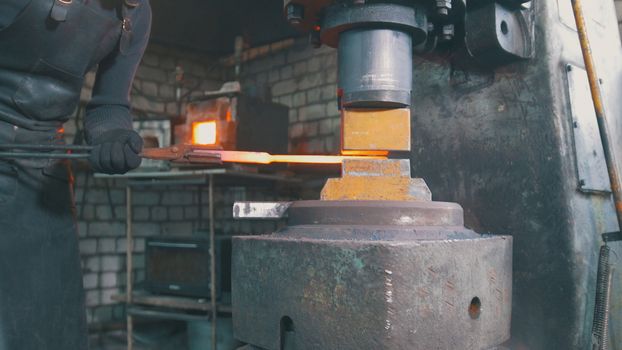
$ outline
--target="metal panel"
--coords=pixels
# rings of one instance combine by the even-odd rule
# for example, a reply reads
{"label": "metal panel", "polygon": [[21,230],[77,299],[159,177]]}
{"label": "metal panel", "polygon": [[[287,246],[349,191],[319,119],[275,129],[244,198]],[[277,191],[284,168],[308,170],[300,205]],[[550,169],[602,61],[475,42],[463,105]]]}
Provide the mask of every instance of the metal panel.
{"label": "metal panel", "polygon": [[568,81],[568,90],[570,99],[571,113],[573,123],[574,139],[574,146],[576,161],[576,165],[580,190],[584,192],[610,192],[611,190],[604,155],[604,153],[593,106],[586,71],[579,67],[570,64],[566,66]]}

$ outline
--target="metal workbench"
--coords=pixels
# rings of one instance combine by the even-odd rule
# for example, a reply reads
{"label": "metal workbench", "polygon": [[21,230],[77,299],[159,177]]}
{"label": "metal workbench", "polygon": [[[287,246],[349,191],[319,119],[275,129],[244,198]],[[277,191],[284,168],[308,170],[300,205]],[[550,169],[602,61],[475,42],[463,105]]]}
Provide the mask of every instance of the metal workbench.
{"label": "metal workbench", "polygon": [[[126,293],[112,298],[117,301],[125,302],[126,306],[127,328],[127,350],[133,350],[133,316],[186,320],[211,319],[211,335],[212,349],[217,349],[217,313],[231,313],[231,306],[217,303],[216,292],[216,258],[214,248],[215,241],[214,210],[214,187],[217,177],[223,186],[240,186],[265,183],[271,184],[276,182],[299,183],[299,179],[283,175],[260,173],[232,168],[216,168],[214,169],[155,171],[136,171],[121,175],[110,175],[96,174],[95,178],[110,179],[126,179],[126,237],[127,241],[126,254]],[[208,186],[210,263],[211,296],[209,300],[194,298],[151,295],[133,291],[133,265],[132,261],[134,241],[132,229],[132,190],[154,186]],[[179,310],[205,312],[205,315],[188,315]]]}

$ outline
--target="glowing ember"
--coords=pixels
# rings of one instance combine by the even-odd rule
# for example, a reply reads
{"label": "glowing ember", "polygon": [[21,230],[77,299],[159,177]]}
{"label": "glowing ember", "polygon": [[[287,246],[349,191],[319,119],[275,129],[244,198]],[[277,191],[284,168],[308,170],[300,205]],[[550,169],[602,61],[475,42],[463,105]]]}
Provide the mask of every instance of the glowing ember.
{"label": "glowing ember", "polygon": [[216,144],[217,140],[217,124],[215,120],[210,121],[196,122],[192,124],[192,143],[198,145],[212,145]]}

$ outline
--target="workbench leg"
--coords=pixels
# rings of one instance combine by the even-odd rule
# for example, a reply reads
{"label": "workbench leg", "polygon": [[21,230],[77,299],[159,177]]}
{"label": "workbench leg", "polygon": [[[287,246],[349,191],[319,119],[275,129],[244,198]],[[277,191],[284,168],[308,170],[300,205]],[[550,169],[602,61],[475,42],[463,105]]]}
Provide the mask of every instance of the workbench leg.
{"label": "workbench leg", "polygon": [[211,286],[210,290],[211,294],[211,306],[212,322],[211,326],[212,340],[212,349],[217,350],[217,321],[216,284],[216,267],[215,244],[215,233],[214,210],[214,180],[213,175],[209,175],[209,222],[210,250],[209,248],[210,256],[210,262]]}
{"label": "workbench leg", "polygon": [[133,266],[132,261],[133,245],[132,222],[132,196],[131,187],[128,183],[126,186],[126,239],[127,243],[126,248],[126,319],[127,327],[126,325],[127,337],[127,350],[133,350],[133,319],[129,312],[132,301],[133,287]]}

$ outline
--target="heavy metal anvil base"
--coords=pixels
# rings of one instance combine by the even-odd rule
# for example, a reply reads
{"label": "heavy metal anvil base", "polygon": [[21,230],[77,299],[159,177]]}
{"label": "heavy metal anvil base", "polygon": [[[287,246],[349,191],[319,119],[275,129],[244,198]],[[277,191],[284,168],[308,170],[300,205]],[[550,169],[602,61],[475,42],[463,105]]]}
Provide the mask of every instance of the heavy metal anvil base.
{"label": "heavy metal anvil base", "polygon": [[502,343],[510,336],[512,249],[512,238],[504,236],[483,236],[464,228],[462,208],[457,204],[426,201],[305,201],[292,204],[288,211],[288,227],[272,235],[237,237],[233,240],[232,275],[233,320],[236,338],[262,349],[338,349],[342,350],[381,349],[487,349]]}

